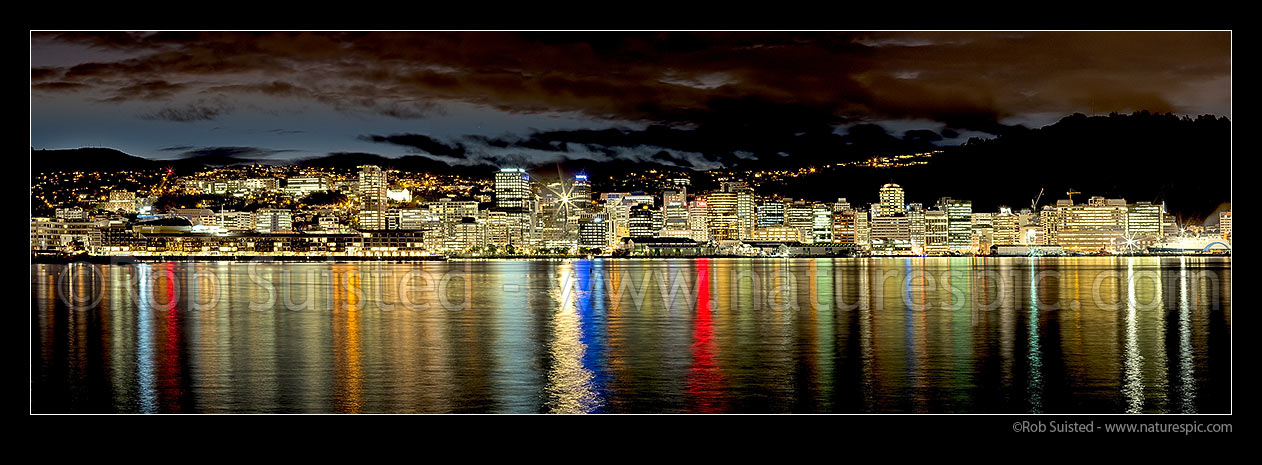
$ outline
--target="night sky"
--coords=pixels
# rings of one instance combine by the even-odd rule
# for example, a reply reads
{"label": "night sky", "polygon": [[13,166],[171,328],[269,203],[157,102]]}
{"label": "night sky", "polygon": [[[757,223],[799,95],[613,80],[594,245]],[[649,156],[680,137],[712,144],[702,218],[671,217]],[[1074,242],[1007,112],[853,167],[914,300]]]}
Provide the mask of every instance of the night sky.
{"label": "night sky", "polygon": [[674,164],[703,169],[722,166],[734,160],[798,156],[828,151],[827,141],[873,123],[895,137],[925,139],[939,145],[957,145],[972,137],[992,137],[1016,126],[1041,127],[1074,112],[1101,114],[1137,111],[1230,117],[1230,32],[730,32],[708,33],[495,32],[263,33],[33,33],[31,37],[31,146],[37,149],[109,147],[146,158],[169,159],[208,154],[281,161],[347,151],[387,155],[421,154],[453,164],[549,163],[563,158],[647,160],[665,150]]}

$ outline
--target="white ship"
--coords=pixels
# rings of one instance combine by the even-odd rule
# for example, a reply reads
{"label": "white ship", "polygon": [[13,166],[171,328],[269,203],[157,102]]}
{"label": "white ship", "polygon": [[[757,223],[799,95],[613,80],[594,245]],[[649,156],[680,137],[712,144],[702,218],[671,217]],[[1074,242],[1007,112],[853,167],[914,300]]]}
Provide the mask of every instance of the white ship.
{"label": "white ship", "polygon": [[1201,236],[1174,236],[1159,241],[1148,248],[1148,253],[1167,254],[1230,254],[1231,250],[1230,242],[1218,236]]}

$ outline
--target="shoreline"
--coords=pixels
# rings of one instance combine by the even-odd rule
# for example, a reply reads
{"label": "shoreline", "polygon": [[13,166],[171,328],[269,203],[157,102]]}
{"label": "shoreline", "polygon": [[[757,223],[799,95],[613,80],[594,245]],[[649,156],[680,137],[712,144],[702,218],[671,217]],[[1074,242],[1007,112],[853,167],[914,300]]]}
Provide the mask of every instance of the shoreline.
{"label": "shoreline", "polygon": [[590,260],[644,260],[739,259],[784,260],[807,259],[943,259],[973,258],[990,259],[1031,258],[1074,259],[1082,258],[1181,257],[1231,258],[1231,254],[1203,254],[1192,253],[1186,254],[1077,255],[1027,256],[970,255],[950,256],[917,256],[881,255],[859,256],[798,256],[792,257],[719,255],[667,257],[588,256],[584,255],[456,257],[440,256],[408,257],[351,256],[168,256],[164,255],[146,256],[103,256],[87,255],[65,256],[31,255],[31,264],[65,264],[74,263],[121,264],[155,262],[265,262],[288,263],[389,262],[407,263],[414,262],[466,262],[489,261],[539,261]]}

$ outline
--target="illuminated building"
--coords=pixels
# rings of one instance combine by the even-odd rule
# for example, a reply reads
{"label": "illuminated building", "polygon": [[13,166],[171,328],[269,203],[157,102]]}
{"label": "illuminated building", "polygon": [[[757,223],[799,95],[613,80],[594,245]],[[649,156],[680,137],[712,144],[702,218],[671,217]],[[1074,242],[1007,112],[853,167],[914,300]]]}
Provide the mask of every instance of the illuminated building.
{"label": "illuminated building", "polygon": [[293,230],[291,211],[286,209],[260,209],[254,213],[254,230],[261,233],[288,232]]}
{"label": "illuminated building", "polygon": [[1230,242],[1232,237],[1231,222],[1231,210],[1219,213],[1219,232],[1222,238]]}
{"label": "illuminated building", "polygon": [[871,220],[870,214],[868,210],[863,208],[855,209],[855,244],[861,247],[868,247],[870,244]]}
{"label": "illuminated building", "polygon": [[1162,226],[1165,214],[1164,204],[1156,204],[1149,202],[1137,202],[1127,206],[1126,221],[1126,234],[1133,239],[1156,239],[1162,236]]}
{"label": "illuminated building", "polygon": [[925,228],[924,209],[922,204],[918,203],[909,203],[907,207],[906,215],[908,219],[911,245],[912,252],[916,254],[925,254]]}
{"label": "illuminated building", "polygon": [[785,215],[785,205],[783,201],[776,199],[766,199],[758,202],[756,207],[758,219],[756,225],[759,229],[773,226],[780,226],[784,225]]}
{"label": "illuminated building", "polygon": [[768,241],[791,242],[803,242],[802,231],[798,228],[783,226],[768,226],[770,227],[756,228],[752,231],[751,239],[755,241]]}
{"label": "illuminated building", "polygon": [[502,169],[495,174],[494,187],[495,200],[497,208],[506,210],[531,211],[534,207],[532,185],[530,176],[524,169],[514,168]]}
{"label": "illuminated building", "polygon": [[875,216],[871,220],[870,244],[873,251],[878,251],[895,253],[900,252],[909,252],[911,248],[911,234],[909,218],[904,214],[887,216]]}
{"label": "illuminated building", "polygon": [[1042,215],[1044,228],[1044,240],[1049,245],[1059,245],[1067,251],[1088,252],[1113,251],[1124,245],[1127,225],[1127,206],[1124,199],[1108,199],[1096,196],[1090,198],[1087,204],[1074,205],[1070,200],[1060,200],[1053,206],[1046,206]]}
{"label": "illuminated building", "polygon": [[993,234],[992,241],[993,245],[1014,245],[1019,243],[1020,233],[1020,221],[1018,216],[1012,213],[1011,208],[1007,207],[1000,207],[998,214],[992,217]]}
{"label": "illuminated building", "polygon": [[108,226],[109,222],[105,220],[88,221],[84,220],[68,220],[39,217],[32,217],[30,225],[31,250],[51,250],[72,251],[77,248],[88,253],[96,253],[102,245],[102,228]]}
{"label": "illuminated building", "polygon": [[612,240],[612,229],[610,224],[600,215],[592,215],[581,220],[579,224],[578,241],[578,247],[589,249],[598,249],[607,250],[611,248]]}
{"label": "illuminated building", "polygon": [[688,211],[686,197],[686,192],[682,190],[667,190],[663,192],[662,207],[663,229],[668,230],[688,230]]}
{"label": "illuminated building", "polygon": [[713,240],[735,240],[740,239],[740,224],[738,216],[738,194],[729,192],[710,193],[706,200],[709,208],[708,221],[709,236]]}
{"label": "illuminated building", "polygon": [[948,225],[948,244],[950,252],[969,252],[972,248],[972,206],[971,201],[963,200],[955,200],[948,197],[939,200],[938,207],[947,213]]}
{"label": "illuminated building", "polygon": [[327,177],[317,176],[295,176],[287,179],[286,183],[285,192],[296,199],[301,199],[315,192],[328,191],[332,190],[332,186]]}
{"label": "illuminated building", "polygon": [[785,226],[799,229],[804,242],[813,236],[815,225],[814,211],[811,205],[802,201],[797,201],[786,207],[785,212]]}
{"label": "illuminated building", "polygon": [[833,242],[841,244],[856,244],[856,212],[848,207],[842,210],[834,210],[833,217]]}
{"label": "illuminated building", "polygon": [[925,227],[925,236],[924,253],[932,255],[940,255],[950,252],[949,237],[949,217],[946,211],[936,209],[924,211]]}
{"label": "illuminated building", "polygon": [[654,223],[654,217],[655,209],[649,204],[641,204],[630,206],[629,219],[629,237],[635,238],[658,237],[658,232]]}
{"label": "illuminated building", "polygon": [[905,214],[906,209],[904,191],[899,185],[891,183],[882,186],[879,191],[879,208],[873,211],[875,216],[892,216]]}
{"label": "illuminated building", "polygon": [[586,174],[578,174],[574,176],[574,181],[570,193],[570,201],[574,204],[585,210],[590,206],[591,196],[591,184]]}
{"label": "illuminated building", "polygon": [[812,236],[809,238],[811,243],[826,243],[833,242],[832,231],[833,222],[832,217],[832,207],[825,204],[816,204],[812,206]]}
{"label": "illuminated building", "polygon": [[361,165],[359,175],[359,184],[357,194],[357,198],[360,205],[359,222],[360,229],[387,229],[386,209],[387,203],[387,190],[388,182],[386,173],[379,167],[374,165]]}
{"label": "illuminated building", "polygon": [[690,239],[700,242],[709,242],[710,238],[708,222],[709,218],[709,208],[707,203],[703,200],[695,200],[689,204],[689,225]]}

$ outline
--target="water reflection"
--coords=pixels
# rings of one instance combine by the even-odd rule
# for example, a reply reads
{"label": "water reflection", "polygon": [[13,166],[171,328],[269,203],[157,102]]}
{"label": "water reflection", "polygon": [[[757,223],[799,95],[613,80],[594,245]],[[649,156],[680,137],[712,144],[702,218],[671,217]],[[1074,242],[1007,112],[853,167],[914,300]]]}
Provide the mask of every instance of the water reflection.
{"label": "water reflection", "polygon": [[1224,412],[1230,409],[1230,258],[1173,257],[1169,258],[949,258],[498,261],[402,264],[157,263],[128,265],[32,265],[32,401],[35,412],[509,412],[513,413],[756,412]]}

